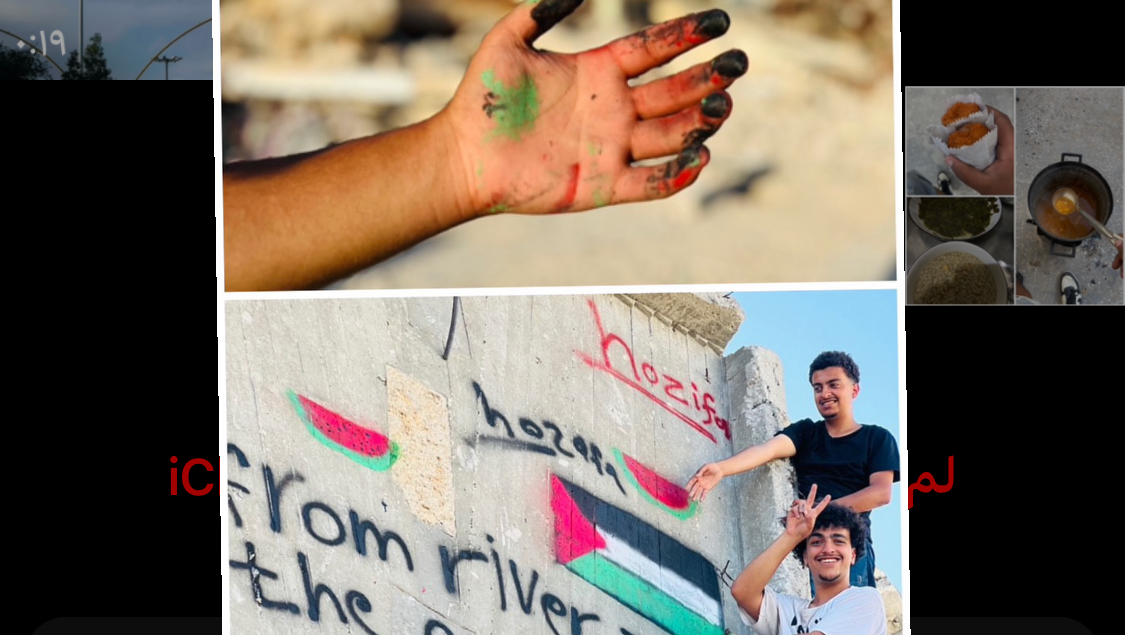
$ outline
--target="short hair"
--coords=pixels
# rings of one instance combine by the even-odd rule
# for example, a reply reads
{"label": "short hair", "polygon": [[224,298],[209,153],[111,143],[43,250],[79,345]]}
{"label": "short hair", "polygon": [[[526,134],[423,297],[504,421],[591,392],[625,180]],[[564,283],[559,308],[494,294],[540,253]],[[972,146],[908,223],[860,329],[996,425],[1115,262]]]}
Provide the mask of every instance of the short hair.
{"label": "short hair", "polygon": [[[859,514],[849,508],[836,503],[830,502],[818,516],[813,531],[835,528],[843,528],[849,531],[851,547],[856,550],[857,560],[865,555],[865,546],[867,535],[867,529]],[[794,548],[793,553],[796,558],[803,563],[808,539],[807,537]]]}
{"label": "short hair", "polygon": [[810,366],[809,379],[811,384],[813,374],[817,371],[826,369],[832,367],[841,367],[849,378],[854,383],[858,384],[860,375],[858,367],[852,358],[847,353],[835,351],[823,352],[815,358]]}

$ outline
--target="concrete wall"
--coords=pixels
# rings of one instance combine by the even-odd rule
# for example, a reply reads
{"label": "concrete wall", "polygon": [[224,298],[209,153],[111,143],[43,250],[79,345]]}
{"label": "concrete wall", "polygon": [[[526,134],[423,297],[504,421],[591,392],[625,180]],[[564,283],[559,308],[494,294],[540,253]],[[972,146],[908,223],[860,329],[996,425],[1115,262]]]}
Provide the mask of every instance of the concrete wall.
{"label": "concrete wall", "polygon": [[[790,467],[784,462],[723,483],[700,506],[685,505],[682,486],[700,465],[767,438],[786,423],[780,365],[770,351],[747,348],[725,361],[720,352],[743,318],[735,304],[719,297],[673,296],[557,296],[463,298],[448,359],[444,359],[453,299],[421,299],[227,302],[228,412],[232,632],[430,634],[496,633],[619,634],[745,632],[728,591],[734,575],[781,531],[777,522],[792,498]],[[775,579],[775,589],[807,596],[807,572],[786,566]]]}

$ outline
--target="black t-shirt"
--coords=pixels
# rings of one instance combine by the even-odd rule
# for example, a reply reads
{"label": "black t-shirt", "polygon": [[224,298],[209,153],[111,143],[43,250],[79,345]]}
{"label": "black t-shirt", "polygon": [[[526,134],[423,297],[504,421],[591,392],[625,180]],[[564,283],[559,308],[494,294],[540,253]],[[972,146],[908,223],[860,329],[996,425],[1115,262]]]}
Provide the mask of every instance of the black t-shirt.
{"label": "black t-shirt", "polygon": [[791,459],[797,475],[799,496],[806,497],[812,485],[816,483],[818,500],[827,494],[836,499],[852,494],[870,485],[870,476],[876,472],[893,471],[893,482],[900,481],[898,447],[894,438],[886,429],[872,425],[863,425],[853,433],[839,438],[833,438],[828,434],[825,422],[805,419],[794,423],[777,433],[789,436],[796,448],[796,454]]}

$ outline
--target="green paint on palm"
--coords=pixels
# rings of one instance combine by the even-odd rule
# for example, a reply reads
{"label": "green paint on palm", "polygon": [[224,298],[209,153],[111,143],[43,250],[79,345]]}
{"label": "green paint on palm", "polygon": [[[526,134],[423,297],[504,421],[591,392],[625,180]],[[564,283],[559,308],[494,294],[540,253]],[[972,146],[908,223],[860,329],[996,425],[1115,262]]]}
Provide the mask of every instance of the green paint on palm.
{"label": "green paint on palm", "polygon": [[498,126],[493,135],[500,134],[517,141],[533,128],[539,112],[539,100],[535,83],[529,75],[524,74],[515,87],[509,88],[496,78],[493,71],[489,70],[482,74],[483,82],[490,92],[486,109]]}
{"label": "green paint on palm", "polygon": [[501,203],[494,206],[488,210],[488,213],[499,213],[509,211],[509,207],[505,204]]}
{"label": "green paint on palm", "polygon": [[597,188],[593,194],[593,200],[595,207],[603,207],[607,205],[609,201],[607,196],[602,192],[601,188]]}

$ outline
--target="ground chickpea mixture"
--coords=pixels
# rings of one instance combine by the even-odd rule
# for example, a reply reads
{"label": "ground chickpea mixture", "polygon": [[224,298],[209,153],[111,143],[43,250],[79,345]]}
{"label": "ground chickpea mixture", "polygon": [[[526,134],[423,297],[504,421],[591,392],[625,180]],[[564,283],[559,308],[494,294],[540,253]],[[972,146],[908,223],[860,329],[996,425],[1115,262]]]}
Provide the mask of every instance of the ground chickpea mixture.
{"label": "ground chickpea mixture", "polygon": [[993,304],[996,299],[996,288],[993,276],[988,267],[975,256],[962,252],[951,252],[935,258],[921,269],[915,286],[914,299],[915,304]]}

